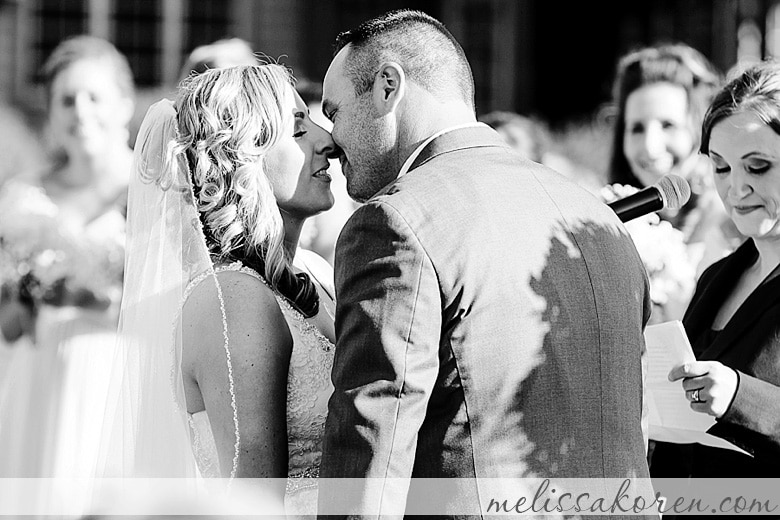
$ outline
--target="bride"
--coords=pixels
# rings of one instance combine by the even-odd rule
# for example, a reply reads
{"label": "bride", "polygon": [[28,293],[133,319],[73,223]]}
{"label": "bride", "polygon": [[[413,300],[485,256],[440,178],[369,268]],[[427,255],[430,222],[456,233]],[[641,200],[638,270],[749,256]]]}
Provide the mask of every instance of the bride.
{"label": "bride", "polygon": [[135,149],[135,170],[129,193],[126,275],[119,330],[121,355],[115,360],[112,396],[102,450],[103,475],[159,477],[287,477],[285,504],[295,514],[316,514],[316,486],[328,400],[334,340],[332,271],[322,258],[296,247],[304,220],[333,206],[328,165],[335,146],[329,133],[310,120],[307,107],[292,86],[292,76],[283,66],[271,64],[214,70],[184,80],[175,103],[163,99],[150,108],[141,127]]}

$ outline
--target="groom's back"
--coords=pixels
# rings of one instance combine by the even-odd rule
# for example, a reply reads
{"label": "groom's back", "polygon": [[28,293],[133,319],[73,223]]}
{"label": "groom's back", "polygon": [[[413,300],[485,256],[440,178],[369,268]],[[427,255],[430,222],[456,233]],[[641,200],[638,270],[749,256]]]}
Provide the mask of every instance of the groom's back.
{"label": "groom's back", "polygon": [[385,201],[404,215],[429,256],[439,280],[443,314],[438,377],[418,439],[414,477],[612,477],[647,476],[641,428],[642,391],[640,357],[643,341],[641,334],[647,311],[646,284],[642,267],[632,243],[610,210],[584,191],[551,170],[524,160],[500,146],[455,151],[437,157],[403,177]]}
{"label": "groom's back", "polygon": [[[415,167],[355,213],[340,236],[336,259],[337,311],[337,344],[333,378],[336,389],[330,404],[323,464],[324,477],[467,477],[450,483],[447,494],[409,489],[408,504],[428,504],[429,510],[453,515],[486,506],[490,498],[484,484],[467,478],[578,477],[648,477],[641,423],[643,326],[648,313],[647,282],[634,245],[612,211],[595,198],[551,170],[516,156],[490,129],[456,130],[434,140],[419,156]],[[405,486],[397,483],[359,491],[361,504],[383,508],[406,497]],[[327,501],[341,496],[326,491]]]}

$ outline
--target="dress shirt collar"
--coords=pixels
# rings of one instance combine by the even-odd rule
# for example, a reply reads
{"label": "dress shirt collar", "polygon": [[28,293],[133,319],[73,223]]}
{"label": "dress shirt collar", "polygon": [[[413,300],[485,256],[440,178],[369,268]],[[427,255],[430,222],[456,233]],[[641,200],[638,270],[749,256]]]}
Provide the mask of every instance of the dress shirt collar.
{"label": "dress shirt collar", "polygon": [[464,128],[475,127],[488,127],[484,123],[478,122],[474,122],[448,127],[435,133],[425,140],[411,153],[402,166],[396,178],[389,183],[377,192],[372,198],[385,194],[396,181],[408,173],[410,167],[426,146],[435,139],[447,133]]}

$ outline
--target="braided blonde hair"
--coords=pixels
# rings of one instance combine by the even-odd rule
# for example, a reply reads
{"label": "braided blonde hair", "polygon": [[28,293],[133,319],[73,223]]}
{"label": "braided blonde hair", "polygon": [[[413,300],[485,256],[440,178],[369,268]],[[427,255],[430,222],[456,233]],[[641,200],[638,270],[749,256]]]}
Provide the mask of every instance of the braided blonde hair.
{"label": "braided blonde hair", "polygon": [[317,292],[307,275],[295,274],[283,246],[284,232],[281,214],[265,171],[265,156],[281,139],[285,130],[283,109],[292,95],[292,75],[281,65],[269,64],[215,69],[186,79],[180,86],[180,92],[176,103],[179,134],[175,150],[186,155],[192,179],[196,202],[211,253],[220,260],[240,260],[264,275],[269,284],[276,289],[307,317],[316,315],[318,307]]}

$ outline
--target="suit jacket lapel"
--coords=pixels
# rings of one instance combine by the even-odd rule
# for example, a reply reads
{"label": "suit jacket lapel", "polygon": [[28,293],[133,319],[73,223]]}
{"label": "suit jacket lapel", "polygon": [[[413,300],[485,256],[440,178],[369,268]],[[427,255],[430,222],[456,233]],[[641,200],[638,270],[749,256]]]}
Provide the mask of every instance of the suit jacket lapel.
{"label": "suit jacket lapel", "polygon": [[439,155],[455,150],[490,146],[509,147],[502,139],[499,134],[492,129],[486,126],[469,126],[471,127],[462,128],[448,132],[436,138],[425,146],[409,168],[409,172],[422,165]]}

